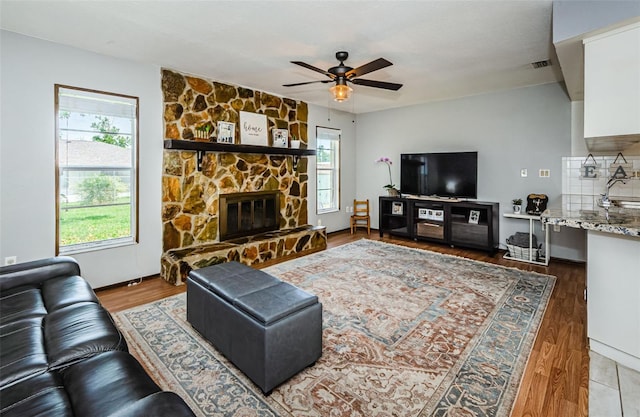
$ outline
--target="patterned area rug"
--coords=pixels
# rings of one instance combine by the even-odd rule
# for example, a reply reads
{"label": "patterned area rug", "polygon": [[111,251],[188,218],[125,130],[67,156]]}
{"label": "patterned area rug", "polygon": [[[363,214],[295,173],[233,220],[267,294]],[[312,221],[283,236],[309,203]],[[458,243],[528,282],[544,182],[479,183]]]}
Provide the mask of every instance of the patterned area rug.
{"label": "patterned area rug", "polygon": [[161,386],[182,396],[199,416],[350,416],[508,416],[510,412],[536,334],[555,282],[554,277],[368,240],[359,241],[270,267],[265,271],[317,295],[323,304],[323,355],[319,361],[276,389],[268,398],[186,323],[185,294],[174,296],[116,314],[116,321],[125,334],[131,350],[147,367]]}

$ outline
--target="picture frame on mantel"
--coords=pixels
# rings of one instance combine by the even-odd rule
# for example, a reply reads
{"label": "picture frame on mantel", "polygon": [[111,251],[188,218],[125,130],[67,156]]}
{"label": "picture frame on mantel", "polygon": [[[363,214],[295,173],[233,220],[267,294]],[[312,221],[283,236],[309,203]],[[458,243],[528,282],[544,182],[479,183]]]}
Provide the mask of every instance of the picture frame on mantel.
{"label": "picture frame on mantel", "polygon": [[268,146],[267,121],[266,115],[262,114],[240,111],[240,143],[244,145],[249,145]]}
{"label": "picture frame on mantel", "polygon": [[288,146],[288,130],[286,129],[274,129],[272,130],[273,134],[273,147],[282,148],[287,148]]}
{"label": "picture frame on mantel", "polygon": [[218,131],[217,138],[217,143],[234,144],[235,140],[235,123],[220,121],[218,121],[217,126]]}

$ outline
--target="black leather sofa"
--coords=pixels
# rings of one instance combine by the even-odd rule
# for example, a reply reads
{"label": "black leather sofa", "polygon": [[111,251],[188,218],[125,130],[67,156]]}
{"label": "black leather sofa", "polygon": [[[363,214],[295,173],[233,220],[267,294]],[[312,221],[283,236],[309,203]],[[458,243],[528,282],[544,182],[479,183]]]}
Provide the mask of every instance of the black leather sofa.
{"label": "black leather sofa", "polygon": [[174,393],[163,391],[154,383],[134,357],[128,353],[126,342],[107,311],[102,307],[90,286],[80,275],[79,265],[70,257],[55,257],[0,268],[0,417],[22,416],[89,416],[93,417],[156,416],[195,416],[184,401]]}

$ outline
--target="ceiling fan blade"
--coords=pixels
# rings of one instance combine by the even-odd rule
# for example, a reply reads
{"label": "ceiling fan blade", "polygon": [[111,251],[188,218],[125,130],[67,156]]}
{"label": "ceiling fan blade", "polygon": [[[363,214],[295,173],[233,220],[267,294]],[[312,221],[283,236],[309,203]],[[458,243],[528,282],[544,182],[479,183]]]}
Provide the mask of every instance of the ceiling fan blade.
{"label": "ceiling fan blade", "polygon": [[393,65],[392,63],[387,60],[383,58],[378,58],[378,59],[370,62],[359,67],[353,69],[349,71],[344,74],[349,78],[358,77],[377,70]]}
{"label": "ceiling fan blade", "polygon": [[353,84],[385,89],[390,90],[397,91],[404,85],[402,84],[393,83],[378,81],[363,79],[351,79],[353,80],[348,80],[353,83]]}
{"label": "ceiling fan blade", "polygon": [[328,76],[332,79],[334,79],[335,77],[336,76],[326,71],[306,63],[299,61],[289,61],[292,63],[303,67],[320,73]]}
{"label": "ceiling fan blade", "polygon": [[288,87],[304,85],[308,84],[319,83],[328,83],[333,81],[331,80],[319,80],[317,81],[302,82],[298,83],[288,84],[283,85],[283,87]]}

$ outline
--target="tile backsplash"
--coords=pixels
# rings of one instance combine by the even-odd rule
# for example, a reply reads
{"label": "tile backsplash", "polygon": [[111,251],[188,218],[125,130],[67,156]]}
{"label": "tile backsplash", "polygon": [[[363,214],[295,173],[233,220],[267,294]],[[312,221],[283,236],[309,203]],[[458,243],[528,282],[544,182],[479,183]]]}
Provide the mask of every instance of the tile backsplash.
{"label": "tile backsplash", "polygon": [[[597,178],[582,178],[583,164],[588,162],[593,163],[593,159],[585,157],[563,157],[562,191],[564,196],[570,196],[570,200],[574,203],[591,204],[605,192],[605,187],[611,175],[608,168],[616,161],[616,156],[597,156],[593,158],[599,166],[596,170],[597,174]],[[624,181],[624,183],[618,182],[610,189],[610,196],[615,197],[636,197],[640,198],[640,157],[634,157],[632,158],[626,157],[627,163],[632,164],[631,170],[624,169],[631,178]],[[624,162],[620,157],[617,162]]]}

